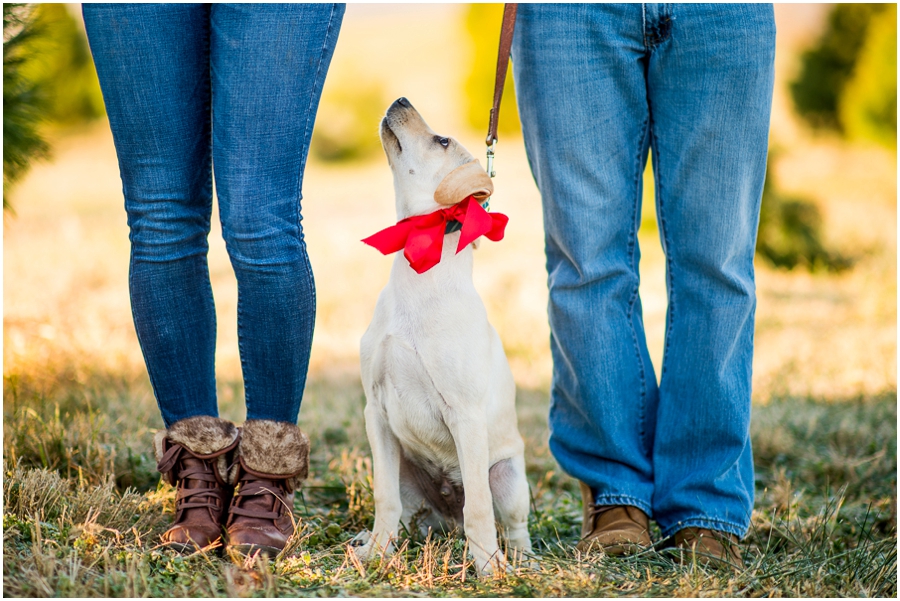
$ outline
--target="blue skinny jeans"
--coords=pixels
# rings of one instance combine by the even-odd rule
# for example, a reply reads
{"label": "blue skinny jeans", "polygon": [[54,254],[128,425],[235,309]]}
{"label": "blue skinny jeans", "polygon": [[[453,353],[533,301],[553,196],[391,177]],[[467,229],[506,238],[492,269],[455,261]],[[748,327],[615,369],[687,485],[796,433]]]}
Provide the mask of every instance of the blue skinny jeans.
{"label": "blue skinny jeans", "polygon": [[[775,28],[771,4],[520,4],[512,54],[516,89],[529,162],[543,201],[553,368],[550,416],[550,448],[564,471],[591,486],[597,504],[637,506],[657,521],[665,537],[685,527],[703,527],[743,536],[749,526],[755,482],[749,433],[755,299],[753,258],[765,170],[774,70]],[[659,231],[666,258],[668,301],[664,355],[659,385],[647,351],[641,308],[638,270],[642,180],[648,149],[652,149]]]}
{"label": "blue skinny jeans", "polygon": [[315,285],[302,233],[300,204],[302,179],[317,107],[344,13],[343,4],[83,4],[84,19],[105,102],[119,162],[131,241],[129,285],[135,327],[156,399],[167,427],[179,420],[198,415],[218,416],[215,375],[216,318],[207,260],[214,174],[224,239],[238,284],[238,331],[248,419],[266,419],[296,423],[307,373],[315,316]]}

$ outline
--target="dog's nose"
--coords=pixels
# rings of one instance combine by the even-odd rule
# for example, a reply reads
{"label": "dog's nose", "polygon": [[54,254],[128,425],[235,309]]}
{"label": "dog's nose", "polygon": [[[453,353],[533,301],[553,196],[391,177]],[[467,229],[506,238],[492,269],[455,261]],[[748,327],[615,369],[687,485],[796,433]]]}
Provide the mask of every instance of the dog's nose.
{"label": "dog's nose", "polygon": [[401,106],[406,108],[410,108],[412,106],[410,102],[404,97],[399,97],[395,102],[395,104],[399,104]]}

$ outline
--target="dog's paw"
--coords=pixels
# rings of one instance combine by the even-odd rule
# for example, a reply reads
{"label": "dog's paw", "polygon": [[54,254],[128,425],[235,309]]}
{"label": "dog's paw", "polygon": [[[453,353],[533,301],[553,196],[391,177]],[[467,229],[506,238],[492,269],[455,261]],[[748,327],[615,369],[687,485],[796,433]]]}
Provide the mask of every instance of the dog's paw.
{"label": "dog's paw", "polygon": [[489,579],[501,574],[511,574],[515,572],[511,565],[507,563],[503,563],[499,564],[487,564],[481,569],[477,571],[478,577],[485,579]]}
{"label": "dog's paw", "polygon": [[528,572],[540,570],[541,565],[537,558],[531,556],[521,559],[510,565],[513,566],[513,571],[520,570],[528,571]]}
{"label": "dog's paw", "polygon": [[393,541],[389,541],[385,546],[380,545],[374,536],[369,536],[368,540],[362,545],[353,549],[356,556],[362,561],[367,561],[375,559],[381,556],[386,557],[390,556],[393,552],[394,548]]}
{"label": "dog's paw", "polygon": [[529,571],[540,569],[540,564],[537,557],[533,553],[530,546],[526,549],[513,549],[508,552],[510,553],[508,560],[510,566],[513,571],[520,569],[530,570]]}
{"label": "dog's paw", "polygon": [[510,573],[515,572],[513,567],[504,557],[495,557],[480,566],[479,563],[476,559],[476,570],[479,576],[483,578],[487,578],[492,577],[497,574]]}
{"label": "dog's paw", "polygon": [[363,530],[353,537],[348,543],[348,552],[352,552],[361,562],[366,562],[374,558],[381,550],[377,544],[372,534],[369,530]]}
{"label": "dog's paw", "polygon": [[371,539],[363,545],[352,549],[358,559],[364,562],[368,561],[374,558],[377,554],[378,549]]}
{"label": "dog's paw", "polygon": [[[365,529],[354,536],[348,543],[352,547],[358,548],[366,545],[371,539],[372,534],[369,530]],[[357,554],[358,556],[358,549]]]}

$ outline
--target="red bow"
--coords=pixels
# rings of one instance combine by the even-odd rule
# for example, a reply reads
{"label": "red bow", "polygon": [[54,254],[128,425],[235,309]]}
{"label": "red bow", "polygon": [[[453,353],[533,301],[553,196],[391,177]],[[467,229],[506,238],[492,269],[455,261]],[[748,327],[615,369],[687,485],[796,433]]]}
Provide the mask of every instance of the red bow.
{"label": "red bow", "polygon": [[502,240],[508,219],[506,215],[498,213],[488,213],[473,196],[469,196],[460,203],[425,215],[409,217],[362,240],[386,255],[404,249],[404,255],[414,270],[421,274],[438,263],[441,257],[446,224],[451,221],[457,221],[462,224],[461,233],[457,249],[457,253],[482,235],[493,241]]}

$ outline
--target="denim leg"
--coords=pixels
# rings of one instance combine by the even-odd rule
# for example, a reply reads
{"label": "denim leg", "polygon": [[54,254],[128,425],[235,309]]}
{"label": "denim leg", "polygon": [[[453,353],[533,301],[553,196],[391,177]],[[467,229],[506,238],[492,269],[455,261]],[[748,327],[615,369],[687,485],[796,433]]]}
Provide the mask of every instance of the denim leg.
{"label": "denim leg", "polygon": [[300,205],[302,177],[319,99],[339,31],[345,6],[329,4],[214,4],[211,8],[211,64],[213,111],[213,164],[224,238],[238,283],[238,331],[248,419],[266,419],[296,423],[305,383],[315,318],[314,281],[302,233]]}
{"label": "denim leg", "polygon": [[755,299],[753,260],[766,159],[773,80],[775,31],[772,5],[711,4],[646,5],[646,24],[650,54],[648,78],[654,170],[657,180],[658,216],[667,265],[668,311],[655,444],[653,450],[655,472],[653,513],[665,536],[689,525],[744,535],[749,524],[755,490],[749,431]]}
{"label": "denim leg", "polygon": [[129,284],[135,327],[153,388],[165,425],[196,415],[217,415],[214,361],[216,326],[213,300],[206,258],[211,209],[208,32],[208,5],[83,4],[84,19],[107,110],[119,162],[131,241]]}
{"label": "denim leg", "polygon": [[658,393],[654,371],[647,352],[639,294],[637,230],[640,224],[643,168],[647,158],[649,128],[641,5],[520,4],[513,46],[514,78],[528,159],[543,200],[553,367],[550,415],[550,448],[563,470],[592,487],[598,504],[630,504],[650,513],[653,493],[653,469],[651,461]]}

